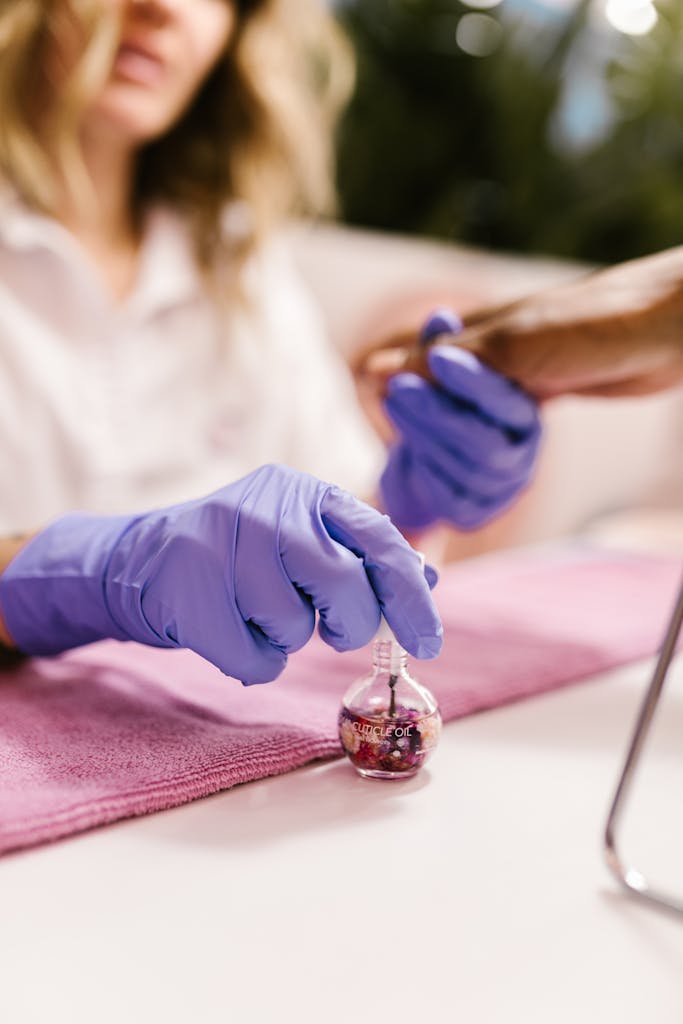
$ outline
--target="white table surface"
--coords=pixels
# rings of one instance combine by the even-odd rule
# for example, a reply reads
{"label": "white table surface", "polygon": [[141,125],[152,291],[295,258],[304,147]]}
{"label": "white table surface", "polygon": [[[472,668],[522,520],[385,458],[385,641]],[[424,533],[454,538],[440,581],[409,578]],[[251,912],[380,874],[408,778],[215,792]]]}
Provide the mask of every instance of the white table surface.
{"label": "white table surface", "polygon": [[[449,724],[431,764],[415,780],[390,783],[361,780],[343,759],[312,765],[286,775],[252,783],[172,811],[119,824],[0,860],[0,1020],[5,1024],[256,1021],[331,1022],[349,1021],[580,1024],[680,1024],[683,1019],[683,921],[649,909],[621,894],[603,866],[600,847],[603,819],[648,667],[642,664],[545,696]],[[629,848],[683,894],[683,809],[680,801],[683,755],[683,665],[678,663],[647,763],[653,789],[646,807],[640,799],[629,814]]]}

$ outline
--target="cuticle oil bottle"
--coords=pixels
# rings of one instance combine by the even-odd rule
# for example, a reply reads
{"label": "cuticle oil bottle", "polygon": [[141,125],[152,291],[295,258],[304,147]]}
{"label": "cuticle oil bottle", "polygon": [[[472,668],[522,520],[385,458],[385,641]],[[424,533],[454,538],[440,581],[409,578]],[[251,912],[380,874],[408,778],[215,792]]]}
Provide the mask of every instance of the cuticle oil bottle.
{"label": "cuticle oil bottle", "polygon": [[338,720],[339,736],[344,751],[359,774],[364,777],[378,779],[403,779],[412,777],[419,771],[438,743],[441,730],[441,717],[435,697],[409,674],[407,666],[407,653],[399,644],[383,617],[372,647],[372,672],[352,684],[344,695]]}

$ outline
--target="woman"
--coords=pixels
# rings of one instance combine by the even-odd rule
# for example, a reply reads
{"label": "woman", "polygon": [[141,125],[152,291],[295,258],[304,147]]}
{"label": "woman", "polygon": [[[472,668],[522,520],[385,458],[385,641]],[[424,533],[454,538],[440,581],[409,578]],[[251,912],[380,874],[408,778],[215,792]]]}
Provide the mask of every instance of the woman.
{"label": "woman", "polygon": [[[375,633],[382,609],[404,647],[418,657],[435,656],[441,645],[441,626],[416,555],[387,518],[317,475],[367,494],[383,458],[356,408],[349,379],[325,343],[319,318],[273,232],[292,210],[321,208],[329,199],[329,137],[338,59],[329,18],[315,4],[284,0],[10,0],[0,20],[0,163],[4,184],[0,229],[1,454],[4,488],[0,512],[7,539],[0,547],[0,643],[42,655],[105,637],[192,648],[244,683],[271,680],[312,633],[317,609],[322,637],[339,651],[363,645]],[[429,513],[472,527],[506,505],[527,481],[537,446],[538,426],[534,404],[501,378],[446,348],[439,375],[438,413],[430,442],[457,433],[458,442],[429,455],[441,483]],[[403,501],[391,503],[404,467],[395,460],[384,504],[403,526],[412,526]]]}

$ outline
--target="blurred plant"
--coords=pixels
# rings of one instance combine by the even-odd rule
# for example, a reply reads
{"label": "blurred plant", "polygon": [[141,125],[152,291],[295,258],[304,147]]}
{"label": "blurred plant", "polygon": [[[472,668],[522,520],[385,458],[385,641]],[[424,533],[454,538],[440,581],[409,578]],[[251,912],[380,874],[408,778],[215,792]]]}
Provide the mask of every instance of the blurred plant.
{"label": "blurred plant", "polygon": [[[596,261],[621,259],[677,244],[683,239],[683,4],[678,0],[657,0],[658,23],[646,36],[626,36],[595,23],[596,0],[580,0],[562,16],[542,25],[501,5],[478,13],[460,0],[347,0],[340,14],[358,52],[358,88],[340,132],[339,182],[345,219],[352,223],[405,232],[415,232],[500,248],[551,253]],[[567,90],[589,68],[596,74],[611,114],[600,136],[587,149],[570,145],[557,128]]]}

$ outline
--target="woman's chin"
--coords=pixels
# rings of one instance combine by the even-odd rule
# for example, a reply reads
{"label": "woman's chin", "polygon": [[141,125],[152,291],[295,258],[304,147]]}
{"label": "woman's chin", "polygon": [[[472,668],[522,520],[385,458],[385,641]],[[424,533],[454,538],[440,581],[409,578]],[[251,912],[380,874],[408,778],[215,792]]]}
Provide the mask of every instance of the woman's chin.
{"label": "woman's chin", "polygon": [[104,143],[109,142],[118,146],[136,148],[144,145],[165,133],[174,119],[174,115],[166,110],[160,110],[158,104],[147,102],[109,102],[99,103],[91,112],[86,122],[86,130],[89,135],[96,137]]}

